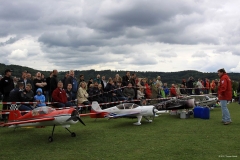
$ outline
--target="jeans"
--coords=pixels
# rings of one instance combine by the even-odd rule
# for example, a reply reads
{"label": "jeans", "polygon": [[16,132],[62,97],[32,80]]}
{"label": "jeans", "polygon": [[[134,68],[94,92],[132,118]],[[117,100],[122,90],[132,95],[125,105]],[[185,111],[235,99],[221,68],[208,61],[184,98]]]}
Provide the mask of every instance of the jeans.
{"label": "jeans", "polygon": [[220,100],[220,102],[222,113],[222,121],[225,122],[231,122],[230,114],[228,109],[227,106],[227,100]]}

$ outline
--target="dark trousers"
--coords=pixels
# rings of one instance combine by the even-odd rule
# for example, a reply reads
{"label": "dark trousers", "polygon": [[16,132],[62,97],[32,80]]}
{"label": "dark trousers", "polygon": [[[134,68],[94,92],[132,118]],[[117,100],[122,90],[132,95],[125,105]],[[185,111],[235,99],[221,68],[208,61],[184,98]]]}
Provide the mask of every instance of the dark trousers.
{"label": "dark trousers", "polygon": [[[9,109],[9,105],[7,104],[3,104],[2,110],[8,110]],[[3,102],[8,102],[9,98],[9,96],[4,95],[3,98]],[[5,120],[8,118],[8,114],[2,114],[2,119]]]}

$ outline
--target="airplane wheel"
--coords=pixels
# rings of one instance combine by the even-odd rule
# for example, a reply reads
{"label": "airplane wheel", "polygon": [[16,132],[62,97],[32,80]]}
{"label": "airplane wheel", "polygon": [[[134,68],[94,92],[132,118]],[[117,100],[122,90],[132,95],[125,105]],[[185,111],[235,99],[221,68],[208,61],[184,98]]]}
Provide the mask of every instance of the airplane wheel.
{"label": "airplane wheel", "polygon": [[71,134],[71,137],[76,137],[76,135],[73,131]]}
{"label": "airplane wheel", "polygon": [[54,141],[53,140],[52,136],[49,136],[48,141],[50,142]]}

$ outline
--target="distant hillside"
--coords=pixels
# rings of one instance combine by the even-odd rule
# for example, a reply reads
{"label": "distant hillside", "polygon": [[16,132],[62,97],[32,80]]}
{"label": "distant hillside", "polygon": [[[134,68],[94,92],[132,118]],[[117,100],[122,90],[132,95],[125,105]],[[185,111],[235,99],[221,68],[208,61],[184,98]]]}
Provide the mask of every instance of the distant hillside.
{"label": "distant hillside", "polygon": [[[199,78],[207,78],[211,80],[216,79],[218,79],[217,73],[212,73],[214,72],[209,73],[205,73],[197,71],[191,70],[185,70],[187,71],[171,72],[149,72],[151,71],[146,72],[134,71],[129,71],[132,73],[136,73],[138,77],[146,77],[150,79],[156,78],[159,74],[161,76],[162,80],[162,82],[167,82],[168,84],[175,83],[181,83],[182,79],[187,79],[191,76],[195,78],[196,81]],[[85,81],[88,81],[90,77],[91,78],[95,78],[97,74],[104,75],[107,77],[105,78],[114,77],[116,73],[117,74],[121,76],[125,75],[126,71],[122,71],[104,70],[100,71],[90,70],[83,70],[81,71],[77,70],[75,71],[75,75],[78,79],[80,74],[83,74],[85,78]],[[33,75],[34,75],[39,71],[45,75],[46,78],[48,76],[50,71],[46,71],[36,70],[28,67],[16,65],[9,65],[1,64],[0,62],[0,73],[2,73],[3,74],[5,69],[8,68],[13,69],[14,71],[12,75],[15,76],[20,77],[23,70],[27,70],[29,72]],[[236,81],[240,81],[240,73],[228,73],[232,80]],[[60,79],[63,78],[66,72],[59,71],[59,76],[58,76]]]}

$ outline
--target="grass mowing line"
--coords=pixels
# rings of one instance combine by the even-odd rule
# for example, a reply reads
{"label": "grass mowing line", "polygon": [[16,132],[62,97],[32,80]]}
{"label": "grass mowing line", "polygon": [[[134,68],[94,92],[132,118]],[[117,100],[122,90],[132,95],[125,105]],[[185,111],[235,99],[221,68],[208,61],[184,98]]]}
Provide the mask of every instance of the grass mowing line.
{"label": "grass mowing line", "polygon": [[56,127],[54,137],[54,142],[48,143],[47,138],[51,133],[52,127],[36,129],[19,128],[15,131],[11,128],[0,128],[0,142],[1,146],[0,159],[105,159],[183,159],[219,159],[219,156],[232,155],[238,156],[240,148],[239,144],[240,122],[239,112],[240,106],[236,103],[231,103],[229,107],[230,112],[233,123],[229,125],[225,126],[221,123],[221,109],[217,108],[211,111],[210,120],[196,119],[192,118],[188,119],[180,119],[176,116],[163,114],[156,118],[153,123],[148,123],[143,121],[141,126],[132,126],[136,119],[131,119],[125,118],[112,120],[100,119],[96,121],[88,117],[81,117],[87,126],[84,126],[79,123],[69,128],[76,133],[78,137],[72,138],[66,130],[60,126]]}

